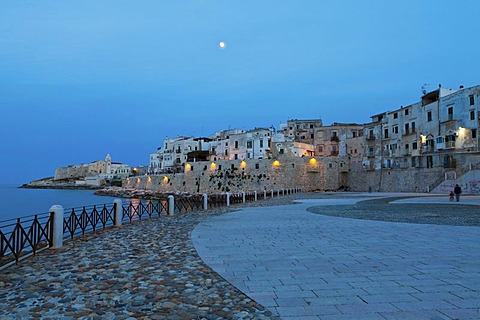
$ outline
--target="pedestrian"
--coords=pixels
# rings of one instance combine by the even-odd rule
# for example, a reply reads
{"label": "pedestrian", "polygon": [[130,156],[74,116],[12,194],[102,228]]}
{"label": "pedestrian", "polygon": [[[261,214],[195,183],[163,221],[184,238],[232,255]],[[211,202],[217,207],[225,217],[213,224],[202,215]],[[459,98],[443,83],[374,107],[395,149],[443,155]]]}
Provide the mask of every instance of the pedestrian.
{"label": "pedestrian", "polygon": [[457,203],[458,201],[459,203],[460,195],[462,193],[462,189],[461,188],[457,183],[454,188],[454,192]]}

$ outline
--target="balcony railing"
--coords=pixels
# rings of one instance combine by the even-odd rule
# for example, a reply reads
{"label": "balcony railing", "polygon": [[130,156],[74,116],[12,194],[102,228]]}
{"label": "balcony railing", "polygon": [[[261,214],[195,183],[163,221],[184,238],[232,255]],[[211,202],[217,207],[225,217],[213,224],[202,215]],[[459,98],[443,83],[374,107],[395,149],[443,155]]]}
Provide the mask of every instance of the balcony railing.
{"label": "balcony railing", "polygon": [[447,141],[449,142],[445,142],[445,148],[448,149],[454,149],[455,147],[455,141]]}

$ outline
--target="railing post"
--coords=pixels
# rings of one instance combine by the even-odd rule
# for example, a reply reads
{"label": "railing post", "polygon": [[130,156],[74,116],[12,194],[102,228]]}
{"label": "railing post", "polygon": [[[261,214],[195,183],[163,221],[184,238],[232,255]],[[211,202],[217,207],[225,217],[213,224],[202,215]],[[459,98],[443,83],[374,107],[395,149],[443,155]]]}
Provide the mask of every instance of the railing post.
{"label": "railing post", "polygon": [[285,189],[282,189],[282,196],[285,196]]}
{"label": "railing post", "polygon": [[118,199],[115,199],[114,202],[114,226],[117,227],[121,227],[122,225],[123,209],[122,204],[122,200]]}
{"label": "railing post", "polygon": [[228,191],[226,194],[226,205],[227,207],[230,206],[230,194]]}
{"label": "railing post", "polygon": [[173,195],[169,195],[168,198],[168,215],[173,216],[174,214],[174,210],[175,206],[174,201],[174,197]]}
{"label": "railing post", "polygon": [[274,198],[274,190],[271,190],[271,198]]}
{"label": "railing post", "polygon": [[64,213],[64,209],[62,206],[58,205],[53,205],[52,207],[51,205],[49,212],[53,213],[52,230],[52,240],[51,238],[52,243],[50,248],[53,249],[61,248],[63,245],[63,235]]}
{"label": "railing post", "polygon": [[208,210],[208,196],[207,194],[203,194],[203,210],[206,211]]}
{"label": "railing post", "polygon": [[277,190],[277,197],[281,196],[280,195],[280,190]]}
{"label": "railing post", "polygon": [[242,202],[245,203],[246,201],[246,193],[244,192],[242,192]]}
{"label": "railing post", "polygon": [[267,191],[265,190],[264,189],[263,194],[264,199],[268,198],[267,197]]}
{"label": "railing post", "polygon": [[258,201],[258,197],[256,189],[254,192],[254,201],[257,202]]}

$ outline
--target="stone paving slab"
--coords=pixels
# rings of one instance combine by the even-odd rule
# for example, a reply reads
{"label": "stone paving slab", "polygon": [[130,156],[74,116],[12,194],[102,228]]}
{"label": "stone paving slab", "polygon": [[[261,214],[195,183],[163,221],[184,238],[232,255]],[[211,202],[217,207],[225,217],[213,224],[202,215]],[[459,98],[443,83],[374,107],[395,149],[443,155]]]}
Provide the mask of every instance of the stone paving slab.
{"label": "stone paving slab", "polygon": [[[304,201],[300,204],[266,208],[248,208],[212,218],[198,225],[192,233],[193,243],[202,259],[228,281],[236,286],[257,302],[277,313],[284,319],[480,319],[480,227],[398,223],[333,217],[308,212],[307,207],[323,205],[326,211],[337,203],[345,205],[370,198],[359,194],[355,199],[319,199]],[[480,204],[478,196],[468,204]],[[423,203],[435,203],[438,199],[431,198]],[[447,203],[445,213],[449,211]]]}

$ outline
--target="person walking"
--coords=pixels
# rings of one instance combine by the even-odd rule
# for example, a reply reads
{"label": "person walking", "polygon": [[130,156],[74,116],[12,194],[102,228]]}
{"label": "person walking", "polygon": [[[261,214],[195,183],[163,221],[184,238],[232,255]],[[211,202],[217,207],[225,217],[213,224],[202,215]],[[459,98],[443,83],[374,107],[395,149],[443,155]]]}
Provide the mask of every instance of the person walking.
{"label": "person walking", "polygon": [[454,188],[454,192],[457,203],[458,201],[459,203],[460,195],[462,193],[462,189],[461,188],[457,183]]}

